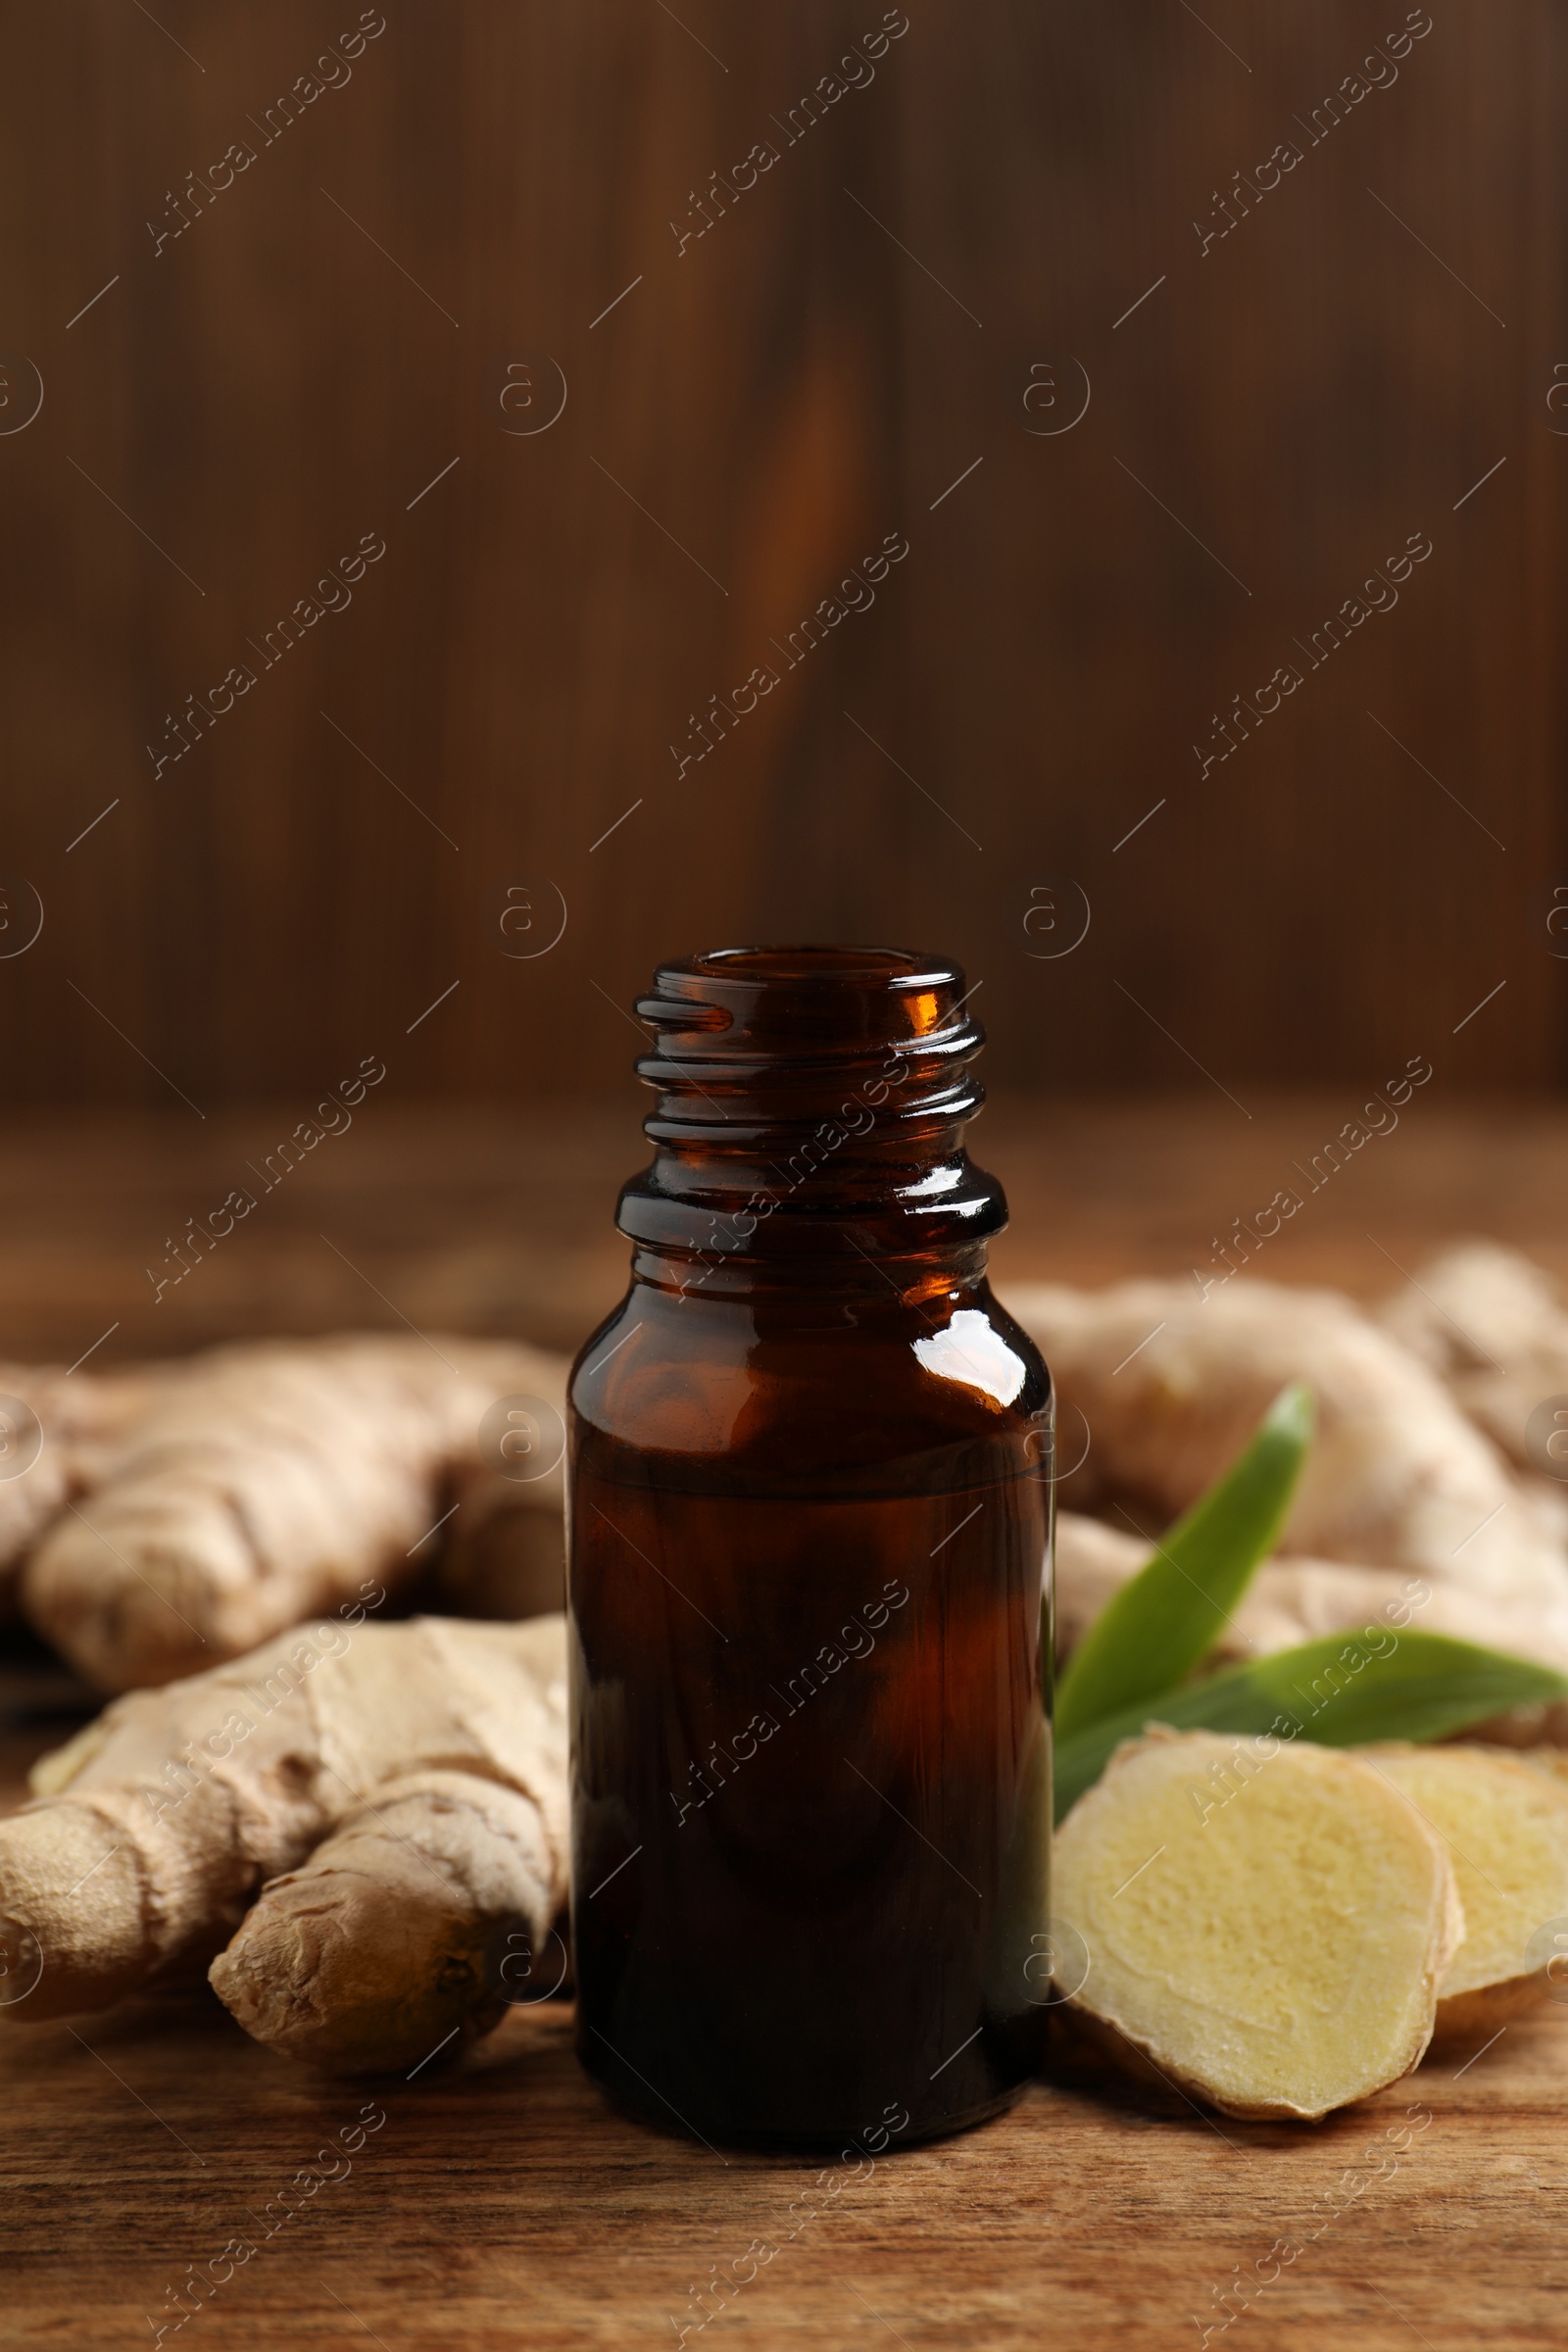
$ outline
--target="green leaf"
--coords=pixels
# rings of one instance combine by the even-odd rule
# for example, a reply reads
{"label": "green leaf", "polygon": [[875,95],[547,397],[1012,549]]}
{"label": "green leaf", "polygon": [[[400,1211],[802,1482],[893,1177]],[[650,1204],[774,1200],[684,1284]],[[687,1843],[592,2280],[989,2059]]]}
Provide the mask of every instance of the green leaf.
{"label": "green leaf", "polygon": [[1276,1545],[1315,1426],[1311,1390],[1297,1382],[1279,1393],[1246,1450],[1165,1537],[1147,1566],[1111,1599],[1079,1642],[1057,1687],[1056,1737],[1069,1740],[1111,1714],[1167,1691],[1183,1681],[1214,1647],[1259,1563]]}
{"label": "green leaf", "polygon": [[1568,1677],[1521,1658],[1433,1633],[1407,1631],[1396,1634],[1382,1623],[1364,1632],[1333,1635],[1225,1671],[1192,1687],[1126,1708],[1058,1743],[1055,1761],[1056,1820],[1098,1780],[1116,1744],[1154,1720],[1178,1730],[1203,1729],[1248,1736],[1266,1734],[1342,1747],[1385,1739],[1426,1743],[1509,1709],[1568,1698]]}

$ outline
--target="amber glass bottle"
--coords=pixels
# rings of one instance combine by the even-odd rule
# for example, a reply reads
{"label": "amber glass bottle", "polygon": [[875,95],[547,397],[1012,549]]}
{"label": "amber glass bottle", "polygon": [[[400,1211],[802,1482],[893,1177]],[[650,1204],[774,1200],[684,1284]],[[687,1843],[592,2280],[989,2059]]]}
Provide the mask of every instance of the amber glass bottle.
{"label": "amber glass bottle", "polygon": [[570,1387],[569,1613],[573,1755],[573,1903],[581,2060],[620,2103],[715,2142],[822,2146],[902,2110],[901,2142],[960,2129],[1003,2107],[1039,2061],[1050,1822],[1051,1389],[1037,1349],[990,1296],[985,1244],[1006,1221],[1001,1190],[964,1155],[961,1128],[983,1100],[970,1066],[982,1043],[959,969],[937,958],[884,949],[717,951],[662,969],[638,1011],[656,1038],[638,1072],[656,1092],[653,1164],[624,1189],[616,1221],[635,1245],[630,1292],[579,1354]]}

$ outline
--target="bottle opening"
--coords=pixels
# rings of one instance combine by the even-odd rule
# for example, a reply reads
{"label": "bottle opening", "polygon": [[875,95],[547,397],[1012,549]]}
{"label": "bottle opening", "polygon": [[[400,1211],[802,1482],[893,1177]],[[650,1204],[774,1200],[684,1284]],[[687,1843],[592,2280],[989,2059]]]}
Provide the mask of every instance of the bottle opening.
{"label": "bottle opening", "polygon": [[969,995],[961,968],[943,957],[891,948],[787,946],[715,950],[659,969],[652,994],[637,1004],[638,1016],[657,1032],[657,1049],[638,1063],[639,1074],[657,1088],[684,1064],[709,1061],[720,1078],[727,1066],[754,1060],[788,1065],[823,1060],[850,1061],[882,1052],[938,1049],[944,1059],[966,1058],[980,1051],[984,1033],[963,1012]]}
{"label": "bottle opening", "polygon": [[655,1038],[636,1069],[658,1098],[644,1129],[659,1149],[654,1165],[622,1195],[619,1222],[631,1238],[689,1250],[697,1232],[690,1211],[707,1210],[706,1247],[715,1223],[726,1252],[748,1257],[787,1250],[902,1251],[983,1238],[1006,1221],[1000,1190],[965,1158],[960,1133],[985,1100],[971,1066],[984,1042],[962,967],[940,956],[884,946],[799,946],[717,949],[661,967],[636,1010]]}

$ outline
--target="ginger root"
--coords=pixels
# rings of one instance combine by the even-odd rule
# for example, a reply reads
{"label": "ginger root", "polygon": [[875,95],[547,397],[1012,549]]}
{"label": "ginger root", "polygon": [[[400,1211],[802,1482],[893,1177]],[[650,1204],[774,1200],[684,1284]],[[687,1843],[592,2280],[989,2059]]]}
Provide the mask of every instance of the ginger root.
{"label": "ginger root", "polygon": [[564,1604],[564,1528],[561,1471],[557,1471],[542,1493],[539,1484],[519,1482],[484,1463],[464,1462],[454,1468],[452,1485],[459,1504],[439,1572],[442,1605],[466,1616],[508,1621],[561,1610]]}
{"label": "ginger root", "polygon": [[1317,1396],[1318,1432],[1282,1541],[1282,1552],[1371,1567],[1396,1568],[1545,1610],[1568,1656],[1568,1570],[1561,1535],[1431,1370],[1340,1296],[1242,1279],[1199,1297],[1191,1283],[1139,1281],[1092,1295],[1054,1286],[1024,1287],[1009,1298],[1010,1309],[1042,1346],[1067,1409],[1084,1414],[1092,1440],[1086,1461],[1063,1485],[1062,1499],[1075,1507],[1105,1507],[1124,1494],[1172,1520],[1228,1465],[1287,1380],[1304,1379]]}
{"label": "ginger root", "polygon": [[1110,2048],[1126,2043],[1174,2083],[1235,2116],[1316,2119],[1397,2079],[1418,2063],[1433,2034],[1438,1990],[1465,1930],[1445,1844],[1388,1778],[1345,1751],[1282,1744],[1223,1805],[1212,1805],[1206,1784],[1211,1764],[1233,1761],[1233,1742],[1211,1734],[1152,1731],[1117,1749],[1102,1779],[1078,1801],[1057,1835],[1054,1871],[1055,1915],[1085,1940],[1089,1974],[1067,2004]]}
{"label": "ginger root", "polygon": [[534,1798],[475,1774],[430,1770],[391,1783],[327,1838],[301,1867],[270,1882],[208,1974],[216,1991],[249,2034],[284,2055],[339,2074],[400,2070],[493,2029],[511,2000],[542,1998],[565,1981],[567,1948],[552,1925],[548,1892],[563,1893],[559,1864]]}
{"label": "ginger root", "polygon": [[1540,1929],[1568,1915],[1568,1788],[1524,1761],[1483,1746],[1451,1744],[1424,1748],[1390,1742],[1354,1751],[1401,1789],[1448,1850],[1465,1919],[1465,1935],[1439,1986],[1437,2032],[1446,2040],[1484,2034],[1544,1995],[1545,1978],[1531,1948]]}
{"label": "ginger root", "polygon": [[[1446,1249],[1381,1307],[1384,1326],[1446,1381],[1460,1405],[1521,1468],[1543,1470],[1547,1463],[1531,1453],[1527,1428],[1532,1411],[1547,1397],[1568,1395],[1568,1316],[1548,1276],[1517,1251],[1480,1240]],[[1552,1476],[1568,1473],[1562,1439],[1548,1458]]]}
{"label": "ginger root", "polygon": [[36,1982],[0,2014],[21,2025],[108,2006],[151,1982],[208,1964],[218,1992],[256,2039],[318,2066],[346,2072],[407,2067],[490,2030],[509,2002],[550,1990],[546,1954],[565,1895],[567,1817],[564,1619],[558,1615],[515,1626],[425,1619],[389,1626],[328,1622],[280,1637],[248,1656],[162,1690],[128,1693],[33,1771],[36,1800],[0,1826],[0,1911],[9,1950],[36,1966]]}
{"label": "ginger root", "polygon": [[[1528,1600],[1492,1597],[1463,1586],[1413,1579],[1400,1570],[1278,1555],[1259,1569],[1215,1647],[1215,1664],[1241,1662],[1340,1632],[1353,1632],[1378,1621],[1398,1626],[1408,1622],[1464,1641],[1546,1659],[1568,1670],[1568,1626]],[[1056,1655],[1063,1661],[1115,1592],[1150,1561],[1154,1541],[1065,1509],[1056,1517]],[[1568,1709],[1523,1710],[1533,1739],[1544,1716],[1568,1723]]]}
{"label": "ginger root", "polygon": [[137,1367],[122,1373],[94,1376],[48,1367],[0,1364],[0,1609],[13,1606],[20,1564],[44,1528],[78,1494],[96,1485],[128,1425],[144,1411],[167,1377],[160,1366]]}
{"label": "ginger root", "polygon": [[[270,1635],[354,1596],[368,1581],[410,1583],[454,1480],[479,1471],[484,1415],[505,1396],[531,1394],[562,1409],[565,1364],[523,1345],[366,1335],[308,1342],[247,1344],[214,1350],[153,1379],[141,1392],[144,1410],[122,1411],[117,1442],[98,1441],[96,1491],[53,1520],[21,1572],[20,1598],[26,1617],[93,1684],[108,1690],[163,1682],[247,1651]],[[559,1464],[544,1477],[508,1485],[530,1513],[559,1521],[564,1478]]]}

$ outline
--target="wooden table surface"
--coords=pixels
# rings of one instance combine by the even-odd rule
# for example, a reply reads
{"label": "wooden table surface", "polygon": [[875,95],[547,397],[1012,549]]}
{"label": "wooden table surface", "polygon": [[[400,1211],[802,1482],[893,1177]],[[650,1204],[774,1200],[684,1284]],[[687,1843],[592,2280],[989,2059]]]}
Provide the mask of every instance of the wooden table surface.
{"label": "wooden table surface", "polygon": [[[1269,2347],[1531,2347],[1568,2341],[1561,2195],[1568,2189],[1568,2008],[1547,2006],[1476,2054],[1446,2056],[1364,2107],[1315,2128],[1240,2125],[1182,2103],[1040,2082],[1006,2118],[961,2138],[882,2158],[868,2174],[713,2152],[618,2118],[574,2065],[564,2004],[521,2009],[460,2071],[373,2088],[320,2082],[259,2049],[205,1996],[30,2029],[0,2019],[6,2290],[0,2345],[104,2348],[152,2344],[191,2265],[214,2265],[236,2237],[258,2248],[164,2343],[200,2346],[575,2347],[739,2341],[761,2348],[1046,2346],[1063,2352],[1199,2345],[1240,2272],[1255,2290],[1231,2341]],[[166,1352],[240,1332],[415,1321],[570,1344],[617,1295],[625,1255],[608,1221],[614,1181],[637,1162],[634,1102],[541,1123],[473,1112],[398,1110],[321,1150],[158,1306],[142,1272],[188,1214],[214,1205],[277,1119],[251,1113],[199,1132],[61,1120],[15,1128],[0,1152],[0,1351],[70,1359],[106,1331],[101,1357]],[[1204,1104],[1001,1106],[975,1139],[1013,1196],[1016,1225],[998,1252],[999,1273],[1090,1280],[1206,1262],[1208,1236],[1259,1205],[1355,1106],[1324,1100],[1254,1106],[1249,1122]],[[1449,1234],[1491,1230],[1568,1271],[1562,1186],[1568,1116],[1539,1107],[1429,1104],[1313,1196],[1264,1271],[1381,1292]],[[4,1788],[71,1724],[12,1705],[0,1729]],[[351,2158],[317,2158],[370,2102],[385,2119]],[[260,2215],[303,2175],[296,2214],[263,2241]],[[1402,2128],[1414,2133],[1395,2170],[1366,2151]],[[699,2294],[717,2276],[734,2289],[702,2329]]]}
{"label": "wooden table surface", "polygon": [[[148,2345],[191,2264],[214,2265],[236,2236],[257,2248],[167,2342],[194,2352],[228,2346],[602,2347],[669,2346],[716,2273],[732,2282],[732,2301],[686,2342],[854,2352],[898,2340],[918,2352],[996,2346],[1081,2352],[1196,2346],[1238,2269],[1261,2282],[1278,2239],[1300,2244],[1235,2326],[1234,2343],[1269,2347],[1530,2347],[1562,2342],[1568,2264],[1559,2200],[1568,2189],[1568,2010],[1513,2027],[1463,2073],[1449,2060],[1314,2130],[1208,2120],[1177,2101],[1121,2104],[1040,2082],[1008,2116],[972,2133],[857,2168],[717,2154],[620,2119],[577,2068],[562,2005],[518,2013],[462,2074],[388,2087],[317,2082],[248,2041],[214,2004],[175,2017],[144,2003],[110,2018],[15,2030],[5,2046],[7,2290],[0,2340],[38,2347]],[[386,2120],[314,2195],[296,2179],[369,2107]],[[1387,2177],[1344,2178],[1391,2129],[1415,2134]],[[264,2208],[292,2189],[300,2210],[264,2240]],[[1337,2219],[1319,2206],[1336,2191],[1348,2202]]]}
{"label": "wooden table surface", "polygon": [[[299,1103],[179,1119],[10,1116],[0,1144],[0,1358],[74,1357],[95,1347],[95,1362],[180,1351],[233,1336],[403,1324],[519,1335],[570,1350],[624,1289],[628,1248],[612,1224],[617,1186],[650,1156],[639,1126],[648,1099],[631,1081],[621,1098],[525,1114],[454,1104],[364,1103],[348,1133],[323,1143],[269,1191],[256,1174],[301,1114]],[[1393,1131],[1365,1145],[1314,1192],[1300,1172],[1356,1112],[1356,1096],[1251,1098],[1249,1116],[1208,1093],[1161,1102],[993,1102],[971,1132],[973,1154],[1004,1181],[1014,1220],[991,1253],[996,1286],[1040,1277],[1098,1285],[1125,1273],[1209,1269],[1212,1243],[1290,1185],[1304,1202],[1259,1257],[1256,1272],[1374,1294],[1396,1287],[1424,1253],[1458,1234],[1485,1232],[1519,1244],[1568,1278],[1567,1108],[1501,1099],[1468,1102],[1415,1095]],[[246,1184],[258,1205],[181,1280],[168,1246]]]}

